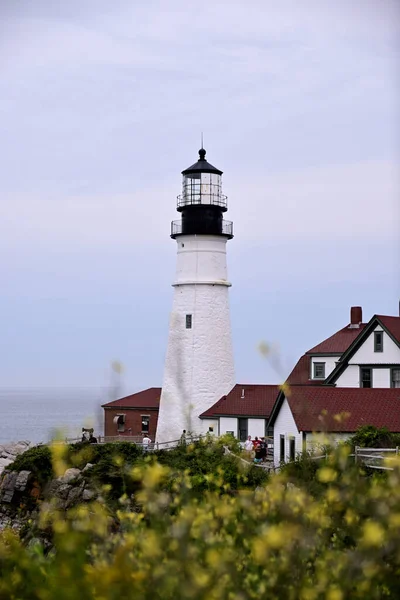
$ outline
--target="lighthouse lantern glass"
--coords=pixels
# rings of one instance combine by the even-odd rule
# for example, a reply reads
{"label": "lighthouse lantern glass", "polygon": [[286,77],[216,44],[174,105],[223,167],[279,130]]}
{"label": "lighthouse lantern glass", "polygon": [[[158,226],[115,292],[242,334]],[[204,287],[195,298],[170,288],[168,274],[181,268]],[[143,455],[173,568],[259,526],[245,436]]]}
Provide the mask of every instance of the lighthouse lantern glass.
{"label": "lighthouse lantern glass", "polygon": [[197,173],[188,173],[183,176],[183,200],[185,204],[208,204],[221,205],[222,198],[221,195],[221,176],[214,173],[206,173],[201,172]]}

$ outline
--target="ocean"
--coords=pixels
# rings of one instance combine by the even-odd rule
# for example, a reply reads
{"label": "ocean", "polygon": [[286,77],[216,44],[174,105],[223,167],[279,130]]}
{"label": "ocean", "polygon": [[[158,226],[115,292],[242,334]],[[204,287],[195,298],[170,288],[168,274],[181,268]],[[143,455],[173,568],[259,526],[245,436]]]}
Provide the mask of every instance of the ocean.
{"label": "ocean", "polygon": [[103,410],[100,405],[111,400],[109,390],[99,387],[85,388],[0,388],[0,444],[25,440],[35,443],[48,441],[59,435],[63,437],[72,437],[79,436],[83,427],[94,427],[96,435],[103,434]]}

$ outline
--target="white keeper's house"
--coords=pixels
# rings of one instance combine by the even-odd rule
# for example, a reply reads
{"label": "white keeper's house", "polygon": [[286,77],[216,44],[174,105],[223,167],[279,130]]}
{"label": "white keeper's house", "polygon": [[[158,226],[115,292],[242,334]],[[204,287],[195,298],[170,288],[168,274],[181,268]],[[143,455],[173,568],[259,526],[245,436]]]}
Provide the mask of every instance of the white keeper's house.
{"label": "white keeper's house", "polygon": [[229,433],[243,441],[249,436],[274,436],[274,463],[290,459],[315,442],[315,432],[325,431],[338,440],[349,436],[362,424],[385,426],[390,430],[400,432],[400,316],[374,315],[367,324],[363,322],[361,307],[351,307],[350,323],[305,353],[299,360],[283,385],[235,384],[229,308],[229,281],[227,272],[226,245],[233,237],[233,223],[222,218],[228,207],[226,197],[222,193],[222,172],[206,160],[206,151],[202,148],[197,162],[182,172],[183,182],[182,195],[178,196],[177,209],[181,218],[171,223],[171,237],[177,242],[177,261],[172,308],[162,388],[153,387],[103,405],[105,416],[105,436],[139,436],[145,432],[161,443],[179,439],[183,431],[199,434],[208,432],[218,435]]}

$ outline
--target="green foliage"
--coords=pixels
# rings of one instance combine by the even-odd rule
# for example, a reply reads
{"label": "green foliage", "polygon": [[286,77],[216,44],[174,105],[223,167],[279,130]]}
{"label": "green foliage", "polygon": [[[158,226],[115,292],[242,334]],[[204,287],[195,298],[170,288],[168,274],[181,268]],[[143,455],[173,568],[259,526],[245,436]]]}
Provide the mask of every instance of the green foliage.
{"label": "green foliage", "polygon": [[395,447],[400,445],[400,435],[392,433],[385,427],[377,428],[371,425],[366,425],[359,427],[355,434],[347,441],[352,447],[356,446],[370,448],[385,448]]}
{"label": "green foliage", "polygon": [[[39,541],[25,546],[11,530],[0,535],[0,598],[28,598],[32,600],[71,600],[77,598],[92,600],[136,599],[149,600],[220,600],[274,598],[293,600],[398,599],[400,595],[400,464],[392,463],[393,469],[384,480],[369,478],[355,466],[348,447],[342,447],[313,467],[299,461],[279,475],[272,475],[266,485],[254,490],[244,486],[244,478],[233,490],[224,483],[236,457],[220,455],[216,443],[213,447],[189,445],[185,459],[185,449],[165,453],[170,461],[194,461],[193,476],[186,469],[179,472],[154,458],[139,459],[126,475],[135,482],[140,511],[132,512],[126,497],[122,497],[116,520],[112,520],[105,506],[96,502],[61,513],[43,505],[41,510],[40,527],[53,529],[55,549],[47,555]],[[219,467],[208,474],[209,488],[196,495],[187,494],[203,462],[201,452],[213,462],[214,453],[220,458]],[[296,476],[299,482],[305,477],[320,484],[320,493],[316,498],[303,487],[289,484]]]}
{"label": "green foliage", "polygon": [[185,472],[190,477],[191,489],[194,494],[204,492],[208,490],[215,490],[228,486],[231,491],[243,486],[252,487],[266,481],[268,476],[264,470],[254,466],[246,469],[237,457],[232,454],[225,454],[225,448],[227,441],[233,449],[240,453],[241,449],[236,440],[231,441],[231,436],[225,436],[229,439],[206,438],[188,445],[182,445],[168,451],[158,451],[153,454],[153,460],[155,459],[161,464],[167,466],[171,469],[170,488],[178,474]]}
{"label": "green foliage", "polygon": [[287,462],[281,466],[281,472],[288,480],[291,483],[298,486],[302,486],[306,488],[308,492],[314,495],[320,493],[320,484],[316,476],[318,470],[321,466],[322,462],[321,461],[325,462],[325,459],[320,459],[318,460],[306,454],[299,454],[294,461]]}
{"label": "green foliage", "polygon": [[53,476],[52,466],[51,451],[48,446],[43,445],[34,447],[17,456],[13,463],[10,464],[7,468],[13,471],[20,471],[24,470],[31,471],[35,479],[42,485],[48,482]]}

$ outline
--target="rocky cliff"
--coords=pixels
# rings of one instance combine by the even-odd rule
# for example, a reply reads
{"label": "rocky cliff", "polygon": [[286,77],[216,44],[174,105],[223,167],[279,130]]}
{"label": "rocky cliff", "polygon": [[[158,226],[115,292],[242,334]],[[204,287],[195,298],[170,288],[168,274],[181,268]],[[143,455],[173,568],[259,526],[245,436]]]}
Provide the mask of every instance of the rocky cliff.
{"label": "rocky cliff", "polygon": [[90,501],[95,497],[95,492],[91,489],[87,474],[92,466],[89,462],[82,470],[75,468],[70,468],[66,470],[63,476],[52,479],[43,489],[31,471],[24,470],[20,471],[3,471],[0,482],[0,531],[9,526],[19,532],[28,524],[36,520],[40,503],[44,501],[52,502],[58,510],[66,510],[79,503]]}
{"label": "rocky cliff", "polygon": [[18,455],[26,451],[32,444],[28,441],[19,441],[17,442],[9,443],[0,445],[0,475],[15,459]]}

